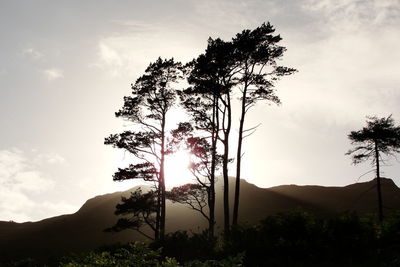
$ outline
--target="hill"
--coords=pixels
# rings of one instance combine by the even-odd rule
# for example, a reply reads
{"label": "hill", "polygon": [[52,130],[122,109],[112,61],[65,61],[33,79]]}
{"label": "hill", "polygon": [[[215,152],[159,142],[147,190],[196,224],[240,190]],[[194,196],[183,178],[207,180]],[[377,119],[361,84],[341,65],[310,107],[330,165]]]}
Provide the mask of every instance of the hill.
{"label": "hill", "polygon": [[[56,257],[71,252],[79,252],[96,248],[100,246],[119,242],[122,243],[135,240],[143,240],[144,238],[136,232],[129,230],[119,233],[104,233],[104,229],[111,226],[116,222],[117,218],[114,214],[115,205],[120,201],[121,196],[128,196],[131,190],[98,196],[88,200],[76,213],[46,219],[41,221],[20,223],[10,222],[0,222],[0,260],[14,259],[24,257]],[[254,223],[270,215],[299,208],[310,211],[322,216],[329,216],[346,211],[356,211],[361,213],[376,212],[377,206],[375,180],[363,183],[358,183],[342,187],[305,186],[285,185],[268,188],[261,188],[242,180],[241,194],[240,221]],[[190,230],[197,231],[206,228],[206,221],[197,213],[183,205],[168,202],[167,230],[171,232],[179,230]],[[394,210],[400,210],[400,189],[389,179],[383,179],[382,183],[383,199],[386,212]],[[217,203],[216,218],[218,223],[222,223],[222,185],[217,183]],[[231,192],[233,192],[233,179],[231,179]]]}

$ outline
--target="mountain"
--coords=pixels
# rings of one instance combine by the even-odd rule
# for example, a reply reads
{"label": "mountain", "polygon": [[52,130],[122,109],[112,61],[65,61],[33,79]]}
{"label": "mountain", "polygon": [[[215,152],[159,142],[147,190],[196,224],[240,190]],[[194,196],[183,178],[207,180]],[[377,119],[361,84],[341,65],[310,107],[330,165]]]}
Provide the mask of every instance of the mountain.
{"label": "mountain", "polygon": [[[88,200],[76,213],[45,219],[41,221],[20,223],[0,221],[0,260],[14,259],[24,257],[30,257],[39,258],[60,256],[70,252],[78,252],[93,249],[103,245],[128,242],[135,240],[145,240],[142,236],[134,231],[128,230],[118,233],[104,233],[104,229],[111,226],[116,222],[117,218],[114,214],[115,205],[119,202],[122,196],[128,196],[131,190],[98,196]],[[285,185],[268,188],[261,188],[242,180],[241,187],[240,210],[240,221],[254,223],[270,215],[299,208],[310,211],[322,216],[329,216],[346,211],[356,211],[361,213],[376,212],[377,206],[376,180],[354,184],[342,187],[305,186]],[[206,221],[196,212],[181,204],[168,202],[167,210],[167,230],[171,232],[179,230],[190,230],[197,231],[206,228]],[[385,207],[385,211],[400,210],[400,190],[391,179],[382,179],[383,202]],[[223,222],[222,197],[222,183],[217,183],[217,191],[216,218],[219,226]],[[230,192],[234,192],[234,179],[230,179]],[[232,208],[233,195],[230,201]]]}

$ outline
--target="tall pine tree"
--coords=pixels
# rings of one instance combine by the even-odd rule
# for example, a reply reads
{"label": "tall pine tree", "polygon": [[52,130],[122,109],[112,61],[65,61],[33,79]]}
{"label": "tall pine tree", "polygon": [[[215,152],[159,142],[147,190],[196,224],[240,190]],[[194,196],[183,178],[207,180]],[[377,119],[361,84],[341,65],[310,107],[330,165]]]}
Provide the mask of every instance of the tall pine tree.
{"label": "tall pine tree", "polygon": [[256,127],[245,129],[244,126],[247,113],[258,101],[265,101],[272,103],[279,104],[280,100],[275,93],[275,83],[280,77],[294,73],[296,69],[280,66],[277,61],[282,58],[286,48],[279,45],[282,37],[274,34],[275,30],[269,23],[265,23],[253,30],[245,30],[238,34],[232,41],[234,51],[235,71],[235,86],[239,91],[240,101],[239,129],[238,133],[236,163],[236,174],[235,191],[233,213],[233,224],[237,224],[239,211],[240,182],[241,174],[241,166],[243,139],[251,134]]}
{"label": "tall pine tree", "polygon": [[132,84],[132,94],[124,98],[124,104],[121,110],[116,113],[116,117],[120,117],[133,123],[133,130],[124,131],[123,133],[110,135],[105,141],[105,143],[125,150],[131,153],[139,163],[133,163],[129,167],[118,170],[114,175],[113,179],[117,181],[131,179],[141,179],[154,182],[154,187],[156,191],[156,208],[155,239],[163,239],[165,234],[166,203],[165,176],[164,166],[165,164],[167,134],[166,130],[167,114],[176,101],[176,91],[173,85],[177,83],[182,77],[182,68],[181,64],[174,61],[173,59],[165,60],[158,58],[155,62],[150,64],[145,71],[145,74],[136,80],[135,84]]}

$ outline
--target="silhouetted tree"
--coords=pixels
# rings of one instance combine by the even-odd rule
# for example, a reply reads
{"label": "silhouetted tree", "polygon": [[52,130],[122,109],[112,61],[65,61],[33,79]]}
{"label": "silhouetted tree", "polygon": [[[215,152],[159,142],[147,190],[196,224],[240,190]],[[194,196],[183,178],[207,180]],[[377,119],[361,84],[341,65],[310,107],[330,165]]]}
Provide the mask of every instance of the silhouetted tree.
{"label": "silhouetted tree", "polygon": [[251,134],[257,128],[244,129],[245,117],[250,108],[254,106],[258,100],[265,100],[271,103],[279,104],[281,100],[275,95],[274,83],[279,77],[292,74],[296,69],[279,66],[276,62],[281,58],[286,50],[286,48],[277,44],[283,39],[278,35],[274,35],[275,29],[268,23],[264,23],[260,26],[253,30],[245,30],[238,34],[232,41],[234,49],[234,58],[236,62],[236,86],[240,91],[241,109],[240,114],[236,163],[236,174],[235,193],[233,215],[233,224],[237,224],[239,209],[242,147],[243,139]]}
{"label": "silhouetted tree", "polygon": [[[192,87],[185,91],[186,95],[196,93],[198,104],[200,99],[209,99],[204,108],[216,107],[215,119],[218,123],[217,138],[223,145],[223,166],[222,170],[224,179],[224,222],[225,230],[229,229],[229,197],[228,174],[229,152],[229,140],[232,123],[232,89],[237,88],[240,92],[241,105],[238,143],[237,150],[235,199],[233,213],[233,223],[237,224],[239,206],[242,146],[243,139],[255,129],[244,129],[245,117],[249,109],[255,105],[258,100],[265,100],[279,104],[279,98],[275,95],[274,84],[281,76],[292,74],[296,69],[280,66],[276,63],[283,55],[286,49],[278,44],[282,38],[278,35],[274,35],[274,29],[268,22],[253,30],[246,30],[236,35],[231,42],[226,42],[219,39],[209,39],[207,50],[191,63],[191,71],[188,80]],[[205,117],[195,113],[199,120]]]}
{"label": "silhouetted tree", "polygon": [[165,183],[164,164],[166,152],[166,131],[167,113],[175,103],[176,99],[176,90],[171,86],[182,78],[182,67],[180,63],[176,63],[173,59],[165,60],[158,58],[156,62],[150,64],[145,71],[145,74],[136,80],[135,84],[132,84],[132,95],[124,98],[124,105],[122,109],[116,113],[116,117],[120,117],[134,123],[135,127],[142,130],[126,131],[120,134],[114,134],[105,139],[105,144],[109,144],[115,147],[124,149],[134,155],[141,162],[137,164],[131,164],[128,168],[120,169],[114,176],[114,180],[118,181],[129,179],[141,179],[154,182],[154,186],[157,193],[157,205],[155,235],[155,239],[163,238],[165,233],[166,200],[165,197]]}
{"label": "silhouetted tree", "polygon": [[122,196],[122,203],[117,204],[116,208],[115,215],[120,215],[131,216],[118,219],[117,223],[112,227],[105,230],[107,231],[118,232],[126,229],[130,229],[134,230],[138,232],[146,237],[154,240],[154,238],[150,236],[142,230],[143,225],[147,225],[155,232],[157,232],[157,222],[156,218],[157,210],[157,193],[154,191],[150,191],[146,193],[142,193],[142,191],[140,188],[135,191],[131,193],[130,197],[126,198]]}
{"label": "silhouetted tree", "polygon": [[[182,95],[182,102],[184,107],[191,115],[196,127],[209,133],[211,140],[211,170],[212,175],[210,183],[211,187],[211,195],[215,195],[214,185],[215,183],[215,169],[217,142],[220,141],[223,147],[222,160],[222,171],[224,183],[223,195],[224,211],[224,228],[225,232],[229,232],[230,223],[229,210],[229,184],[228,165],[230,161],[229,156],[229,140],[232,122],[231,90],[234,85],[234,74],[233,48],[232,43],[222,41],[221,39],[212,40],[210,37],[206,51],[197,58],[189,65],[190,71],[188,78],[191,87],[184,91]],[[215,203],[215,196],[210,202]],[[213,208],[211,214],[215,213]]]}
{"label": "silhouetted tree", "polygon": [[207,188],[199,184],[189,184],[191,183],[172,188],[172,190],[167,192],[167,198],[175,202],[188,205],[194,210],[200,212],[207,220],[211,219],[205,210],[208,204],[207,195]]}
{"label": "silhouetted tree", "polygon": [[380,118],[375,117],[367,117],[367,126],[360,130],[351,132],[348,136],[355,148],[350,150],[345,154],[352,155],[353,164],[356,164],[372,159],[372,163],[376,168],[376,175],[378,198],[379,219],[381,223],[383,219],[383,211],[381,187],[380,174],[380,161],[382,161],[381,154],[388,156],[394,155],[394,153],[400,152],[400,127],[395,126],[392,116]]}

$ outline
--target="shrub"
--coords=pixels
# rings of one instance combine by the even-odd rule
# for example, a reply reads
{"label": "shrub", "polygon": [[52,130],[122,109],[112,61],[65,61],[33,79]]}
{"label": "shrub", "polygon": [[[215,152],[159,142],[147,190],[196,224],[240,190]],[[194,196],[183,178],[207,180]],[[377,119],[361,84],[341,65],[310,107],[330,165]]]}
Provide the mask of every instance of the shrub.
{"label": "shrub", "polygon": [[180,262],[186,262],[192,260],[203,260],[210,259],[214,254],[214,250],[216,242],[216,239],[212,240],[209,240],[208,232],[206,231],[199,233],[193,233],[189,234],[185,231],[177,231],[166,235],[163,241],[154,242],[150,247],[157,248],[162,248],[162,255],[175,258]]}
{"label": "shrub", "polygon": [[142,267],[162,267],[173,267],[178,266],[177,260],[168,258],[164,261],[161,260],[160,250],[153,250],[143,243],[131,243],[126,245],[117,247],[112,247],[108,249],[102,249],[102,251],[92,252],[87,253],[65,259],[61,262],[60,266],[66,267],[85,266],[112,266],[123,267],[127,266]]}

